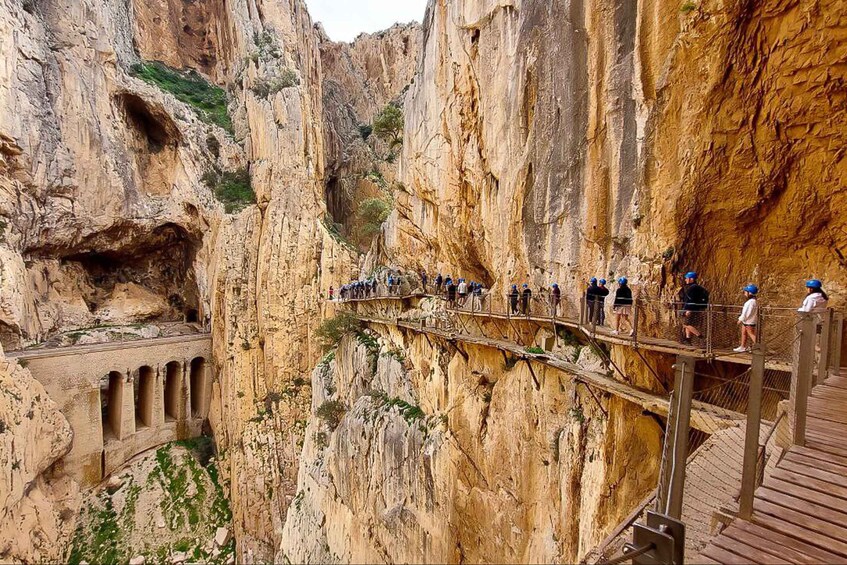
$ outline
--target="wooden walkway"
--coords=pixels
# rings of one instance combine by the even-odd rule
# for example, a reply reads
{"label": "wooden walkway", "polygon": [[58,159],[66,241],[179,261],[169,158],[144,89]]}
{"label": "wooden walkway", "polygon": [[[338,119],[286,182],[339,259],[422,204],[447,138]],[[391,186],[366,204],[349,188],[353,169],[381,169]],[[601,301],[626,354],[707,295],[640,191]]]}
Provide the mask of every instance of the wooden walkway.
{"label": "wooden walkway", "polygon": [[[535,354],[527,352],[523,346],[513,342],[446,331],[401,321],[361,315],[356,314],[357,318],[366,323],[388,325],[441,338],[451,342],[460,342],[494,348],[558,369],[572,376],[577,381],[633,403],[652,413],[667,417],[669,408],[668,398],[628,384],[601,373],[591,372],[553,353]],[[737,412],[694,400],[691,413],[691,427],[710,434],[728,428],[736,428],[745,422],[745,416]]]}
{"label": "wooden walkway", "polygon": [[[599,326],[594,329],[584,326],[575,318],[531,315],[527,316],[511,316],[507,314],[488,311],[473,311],[462,309],[446,309],[447,313],[486,319],[517,322],[526,322],[542,325],[552,325],[580,331],[595,340],[610,344],[674,355],[684,355],[699,359],[711,359],[731,363],[751,365],[751,356],[746,353],[737,353],[730,350],[719,350],[710,355],[703,349],[667,339],[639,335],[636,339],[622,334],[613,334],[611,328]],[[432,295],[414,294],[401,297],[379,297],[360,299],[351,299],[340,303],[366,304],[387,301],[402,302],[409,299],[438,298]],[[767,357],[766,369],[791,372],[791,363]]]}
{"label": "wooden walkway", "polygon": [[753,515],[750,521],[735,520],[717,536],[694,562],[731,564],[750,563],[768,564],[773,563],[847,563],[847,377],[833,376],[813,389],[809,401],[807,424],[806,447],[792,446],[756,492]]}

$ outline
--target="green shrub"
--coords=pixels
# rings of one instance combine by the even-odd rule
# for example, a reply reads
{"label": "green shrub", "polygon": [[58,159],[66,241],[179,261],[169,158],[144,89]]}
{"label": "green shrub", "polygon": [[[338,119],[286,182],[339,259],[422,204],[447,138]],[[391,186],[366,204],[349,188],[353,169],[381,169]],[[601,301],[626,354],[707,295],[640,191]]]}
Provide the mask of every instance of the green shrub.
{"label": "green shrub", "polygon": [[694,2],[690,1],[685,1],[687,2],[683,3],[680,9],[681,12],[686,15],[693,11],[697,9],[697,5]]}
{"label": "green shrub", "polygon": [[364,200],[360,205],[357,212],[362,223],[362,233],[367,236],[372,236],[379,233],[383,224],[389,217],[393,207],[393,202],[387,199],[378,197]]}
{"label": "green shrub", "polygon": [[315,336],[324,347],[328,349],[334,347],[346,333],[360,331],[361,326],[359,320],[349,313],[341,312],[334,317],[323,320],[320,325],[315,331]]}
{"label": "green shrub", "polygon": [[535,346],[531,347],[526,347],[526,352],[537,355],[543,354],[546,352],[542,348]]}
{"label": "green shrub", "polygon": [[362,124],[358,126],[359,133],[362,139],[366,142],[373,132],[373,127],[368,124]]}
{"label": "green shrub", "polygon": [[402,110],[396,104],[389,104],[375,117],[373,125],[373,133],[382,139],[388,142],[391,149],[402,144],[402,137],[404,126],[404,119]]}
{"label": "green shrub", "polygon": [[224,90],[210,83],[194,70],[180,71],[171,68],[160,62],[143,62],[132,65],[131,74],[172,94],[180,101],[191,106],[202,120],[218,125],[228,132],[233,133],[232,122],[228,112],[226,94]]}
{"label": "green shrub", "polygon": [[340,223],[334,222],[329,216],[322,218],[321,222],[324,227],[332,238],[337,242],[351,249],[355,249],[352,243],[347,240],[342,234],[343,227]]}
{"label": "green shrub", "polygon": [[325,401],[316,411],[315,415],[324,421],[331,430],[335,430],[338,426],[347,410],[345,405],[341,402],[337,400]]}
{"label": "green shrub", "polygon": [[278,93],[283,89],[296,86],[300,84],[300,78],[294,70],[285,68],[279,76],[272,77],[269,79],[263,78],[257,80],[255,84],[251,87],[251,91],[257,96],[261,98],[267,98]]}
{"label": "green shrub", "polygon": [[219,173],[212,170],[205,172],[201,179],[213,192],[217,200],[224,204],[227,213],[236,212],[256,202],[255,194],[252,188],[251,178],[247,168],[241,168],[234,171],[226,171]]}

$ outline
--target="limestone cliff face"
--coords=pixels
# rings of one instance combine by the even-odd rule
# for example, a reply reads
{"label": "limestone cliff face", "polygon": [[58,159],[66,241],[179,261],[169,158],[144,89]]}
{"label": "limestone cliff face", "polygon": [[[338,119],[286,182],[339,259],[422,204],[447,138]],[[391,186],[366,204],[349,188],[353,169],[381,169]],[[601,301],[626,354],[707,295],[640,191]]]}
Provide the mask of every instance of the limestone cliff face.
{"label": "limestone cliff face", "polygon": [[844,100],[831,90],[844,79],[841,2],[695,2],[689,11],[672,2],[607,0],[462,0],[455,2],[432,0],[427,13],[421,67],[407,98],[402,180],[411,194],[401,196],[389,246],[417,266],[458,270],[500,288],[519,279],[541,287],[558,280],[574,296],[587,275],[627,274],[655,294],[674,284],[669,274],[696,267],[719,297],[737,300],[737,288],[749,279],[762,283],[773,300],[796,302],[803,295],[798,283],[813,274],[827,279],[838,290],[844,277],[843,222],[837,214],[844,192],[839,185],[845,166],[839,152],[846,134],[831,117],[844,113]]}
{"label": "limestone cliff face", "polygon": [[69,424],[40,384],[32,378],[29,371],[8,360],[0,353],[0,478],[0,530],[3,534],[0,544],[0,560],[7,562],[60,562],[64,560],[65,546],[75,524],[76,514],[81,502],[78,485],[53,466],[70,450],[73,435]]}
{"label": "limestone cliff face", "polygon": [[419,58],[422,35],[420,24],[393,25],[393,28],[374,34],[362,34],[352,43],[331,42],[319,29],[323,87],[324,145],[326,153],[326,201],[331,219],[341,225],[342,233],[362,250],[368,249],[375,234],[369,233],[362,218],[357,214],[360,204],[367,199],[390,196],[395,189],[399,171],[398,149],[367,133],[377,115],[390,103],[402,106],[406,93],[413,82]]}
{"label": "limestone cliff face", "polygon": [[566,374],[512,359],[493,349],[462,345],[459,349],[419,334],[391,332],[346,337],[312,374],[312,416],[307,427],[297,493],[289,511],[278,561],[305,562],[572,562],[601,540],[603,532],[626,513],[625,505],[653,488],[662,432],[654,420],[610,397],[596,401]]}

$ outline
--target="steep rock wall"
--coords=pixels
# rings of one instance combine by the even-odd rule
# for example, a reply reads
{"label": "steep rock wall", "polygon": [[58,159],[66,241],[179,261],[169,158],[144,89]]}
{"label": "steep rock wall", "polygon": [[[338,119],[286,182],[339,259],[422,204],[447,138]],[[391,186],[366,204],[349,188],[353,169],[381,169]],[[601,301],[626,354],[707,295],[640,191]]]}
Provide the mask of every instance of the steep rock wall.
{"label": "steep rock wall", "polygon": [[671,275],[694,267],[703,272],[716,297],[738,301],[737,288],[746,281],[759,281],[774,301],[794,302],[802,298],[801,280],[812,275],[824,277],[839,291],[844,272],[841,235],[844,224],[836,212],[844,192],[838,183],[845,164],[839,152],[845,133],[830,117],[844,114],[844,98],[832,88],[844,80],[844,20],[839,1],[696,2],[692,11],[669,2],[608,0],[431,1],[427,12],[422,62],[407,99],[402,179],[410,194],[399,199],[395,227],[388,237],[389,255],[430,269],[457,270],[499,288],[525,279],[535,287],[558,281],[573,298],[589,275],[627,274],[654,294],[676,287]]}
{"label": "steep rock wall", "polygon": [[497,350],[463,344],[456,348],[426,336],[391,331],[346,336],[312,374],[312,415],[307,426],[297,494],[289,510],[278,560],[304,562],[574,562],[627,512],[626,505],[653,488],[662,432],[655,421],[627,403],[608,397],[600,397],[601,410],[588,392],[565,373],[511,359]]}

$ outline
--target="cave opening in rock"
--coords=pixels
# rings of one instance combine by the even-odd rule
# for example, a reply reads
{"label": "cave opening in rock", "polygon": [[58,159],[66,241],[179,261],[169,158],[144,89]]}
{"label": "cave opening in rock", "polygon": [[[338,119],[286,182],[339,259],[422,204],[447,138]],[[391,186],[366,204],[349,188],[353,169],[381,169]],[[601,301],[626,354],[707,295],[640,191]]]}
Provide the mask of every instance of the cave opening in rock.
{"label": "cave opening in rock", "polygon": [[129,93],[122,93],[117,98],[122,106],[127,125],[134,131],[139,133],[147,143],[147,147],[150,151],[157,152],[169,145],[178,145],[181,136],[176,125],[164,111],[156,110],[140,97]]}
{"label": "cave opening in rock", "polygon": [[166,368],[164,392],[164,408],[166,421],[174,421],[179,419],[180,409],[179,411],[180,401],[181,367],[178,362],[172,361],[167,364]]}
{"label": "cave opening in rock", "polygon": [[134,392],[136,423],[136,428],[140,429],[153,426],[153,410],[155,398],[155,386],[156,378],[154,370],[148,366],[144,366],[139,369],[135,383]]}

